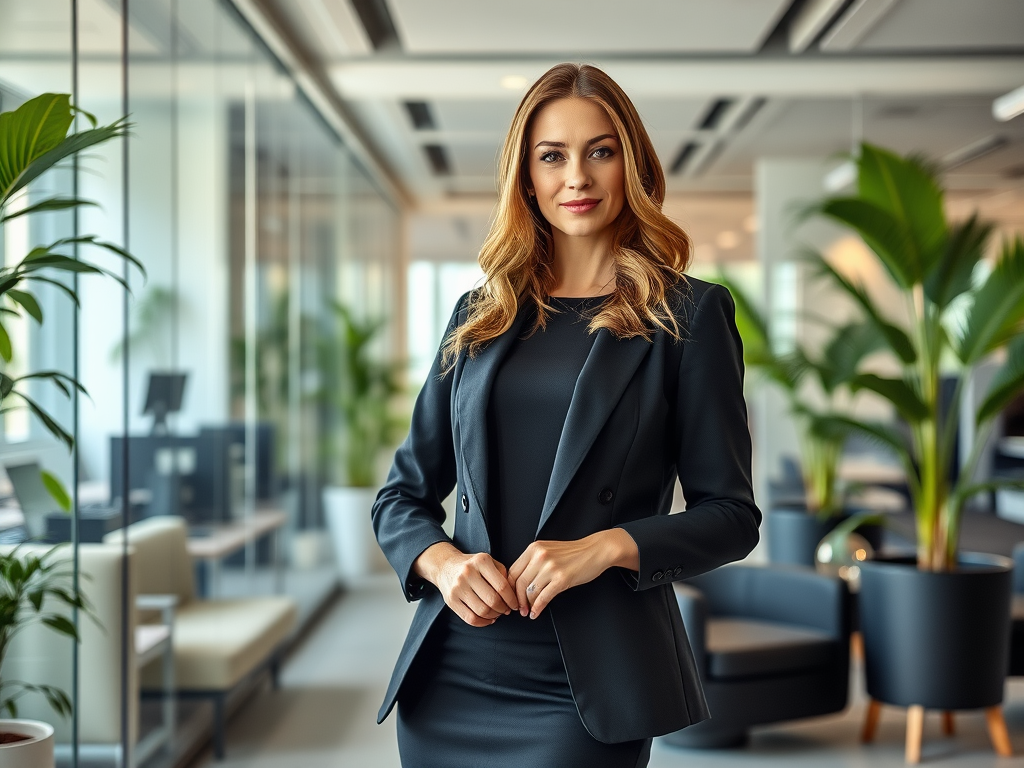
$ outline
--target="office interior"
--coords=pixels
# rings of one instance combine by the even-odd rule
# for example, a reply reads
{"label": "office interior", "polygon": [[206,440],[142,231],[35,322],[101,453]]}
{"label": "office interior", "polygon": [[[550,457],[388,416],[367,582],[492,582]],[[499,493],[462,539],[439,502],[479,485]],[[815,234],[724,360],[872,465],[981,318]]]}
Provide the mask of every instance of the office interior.
{"label": "office interior", "polygon": [[[375,488],[355,488],[355,516],[340,508],[350,476],[343,353],[351,317],[368,335],[366,355],[396,371],[398,422],[407,417],[457,298],[483,280],[475,258],[494,211],[496,158],[515,107],[530,83],[558,61],[590,62],[605,69],[635,101],[667,174],[666,212],[690,234],[695,247],[690,274],[714,281],[725,275],[766,307],[778,338],[814,344],[822,317],[839,322],[854,316],[855,306],[811,279],[796,254],[809,245],[892,309],[904,301],[862,240],[839,226],[797,216],[800,207],[844,188],[860,142],[927,157],[941,180],[950,221],[977,214],[993,224],[987,261],[1024,226],[1024,6],[1011,0],[602,0],[587,4],[449,0],[0,0],[0,112],[9,112],[42,93],[66,93],[103,126],[128,115],[130,136],[95,147],[35,181],[17,207],[49,195],[81,197],[97,204],[0,222],[0,258],[10,267],[38,244],[88,233],[130,251],[145,271],[87,243],[74,252],[116,275],[66,277],[80,296],[77,308],[57,284],[35,286],[44,321],[12,316],[4,321],[16,354],[2,369],[11,377],[52,369],[77,378],[85,392],[70,398],[46,381],[27,381],[25,391],[75,439],[71,450],[26,408],[4,412],[0,440],[0,543],[6,552],[28,537],[42,550],[55,544],[93,608],[70,613],[81,642],[34,627],[9,649],[0,675],[66,690],[72,714],[57,716],[42,694],[23,696],[16,715],[51,723],[57,766],[398,766],[393,719],[376,726],[374,715],[412,613],[372,539],[368,512]],[[873,741],[864,744],[864,651],[855,634],[844,654],[842,701],[825,711],[754,724],[740,743],[706,746],[655,740],[651,766],[904,765],[906,710],[886,706]],[[748,368],[746,394],[753,445],[755,492],[768,523],[775,499],[801,494],[797,429],[783,394]],[[899,461],[867,439],[850,439],[839,472],[886,522],[878,547],[913,553],[914,525]],[[1010,558],[1024,538],[1024,490],[978,495],[965,515],[962,548]],[[985,713],[973,710],[924,727],[924,760],[951,766],[1008,765],[991,741]],[[1024,398],[1007,405],[979,463],[982,479],[1024,472]],[[1002,709],[1013,754],[1024,754],[1024,680],[1008,673]],[[889,405],[858,396],[845,405],[857,420],[894,420]],[[974,405],[1003,359],[996,355],[975,368],[966,399]],[[71,513],[60,511],[40,472],[51,474],[71,496]],[[775,569],[762,525],[762,541],[743,566]],[[391,460],[388,448],[374,453],[369,472],[379,487]],[[964,409],[959,440],[969,447],[975,424]],[[72,130],[87,130],[89,116],[80,113]],[[1016,117],[992,105],[1016,102]]]}

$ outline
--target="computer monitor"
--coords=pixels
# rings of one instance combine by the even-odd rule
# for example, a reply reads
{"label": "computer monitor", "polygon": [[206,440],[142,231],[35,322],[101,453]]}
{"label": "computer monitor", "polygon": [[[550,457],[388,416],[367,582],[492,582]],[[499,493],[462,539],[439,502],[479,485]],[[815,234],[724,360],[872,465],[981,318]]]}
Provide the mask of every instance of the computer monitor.
{"label": "computer monitor", "polygon": [[143,414],[153,414],[154,419],[152,434],[163,434],[167,432],[166,418],[168,414],[179,411],[181,407],[187,374],[183,372],[150,372],[146,398]]}
{"label": "computer monitor", "polygon": [[22,510],[26,532],[30,538],[41,538],[46,530],[46,517],[51,513],[61,511],[56,501],[46,488],[42,479],[40,465],[36,462],[28,462],[23,464],[4,466],[9,478],[16,498]]}

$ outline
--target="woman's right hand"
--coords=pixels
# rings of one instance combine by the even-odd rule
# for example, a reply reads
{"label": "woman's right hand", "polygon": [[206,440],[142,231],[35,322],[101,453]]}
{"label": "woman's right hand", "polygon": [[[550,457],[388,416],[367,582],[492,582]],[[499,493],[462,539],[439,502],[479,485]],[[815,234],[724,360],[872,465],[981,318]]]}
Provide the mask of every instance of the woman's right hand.
{"label": "woman's right hand", "polygon": [[492,625],[497,617],[518,610],[518,602],[515,589],[508,583],[506,567],[485,553],[464,554],[449,542],[438,542],[425,550],[413,564],[413,572],[434,584],[440,591],[446,604],[469,625],[479,627]]}

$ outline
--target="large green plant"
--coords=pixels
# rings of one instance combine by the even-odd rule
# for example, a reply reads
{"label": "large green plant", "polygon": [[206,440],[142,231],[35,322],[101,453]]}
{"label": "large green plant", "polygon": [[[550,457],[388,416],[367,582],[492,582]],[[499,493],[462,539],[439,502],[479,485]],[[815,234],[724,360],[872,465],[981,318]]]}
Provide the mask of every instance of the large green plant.
{"label": "large green plant", "polygon": [[[44,94],[26,102],[14,111],[0,113],[0,229],[13,219],[49,212],[64,211],[95,204],[77,197],[53,196],[36,201],[28,197],[28,185],[58,164],[84,150],[126,135],[128,124],[124,118],[106,126],[99,126],[91,115],[72,107],[68,94]],[[7,254],[4,266],[0,267],[0,357],[5,365],[11,363],[15,355],[5,321],[24,312],[41,324],[44,319],[42,307],[30,288],[36,284],[49,284],[63,292],[77,307],[79,298],[72,287],[56,278],[57,274],[105,274],[128,288],[122,277],[102,267],[75,258],[74,250],[83,246],[97,247],[133,264],[144,273],[141,264],[122,248],[91,235],[77,235],[34,246],[19,262],[12,263],[11,254]],[[64,372],[49,370],[32,372],[13,378],[4,369],[0,374],[0,416],[17,407],[28,407],[47,430],[70,449],[74,438],[52,416],[24,391],[25,383],[31,380],[49,381],[67,397],[76,389],[84,392],[80,384]],[[68,135],[76,112],[83,113],[93,128]],[[55,481],[48,477],[47,484],[53,490]]]}
{"label": "large green plant", "polygon": [[[910,427],[909,441],[890,423],[867,423],[835,416],[836,424],[858,430],[894,451],[905,467],[917,523],[917,558],[920,569],[946,571],[956,567],[960,525],[964,502],[980,491],[1014,483],[1000,479],[975,484],[976,468],[996,415],[1024,388],[1024,240],[1019,236],[1004,242],[988,275],[977,279],[993,227],[974,216],[960,222],[947,221],[938,173],[917,157],[902,157],[870,144],[861,145],[856,193],[826,199],[811,209],[859,234],[884,268],[886,275],[905,297],[903,313],[909,322],[893,316],[870,296],[863,286],[842,275],[818,255],[811,260],[825,277],[851,296],[884,340],[886,348],[901,368],[901,376],[889,377],[861,369],[850,381],[855,389],[871,392],[889,402]],[[1001,348],[1007,355],[974,414],[974,443],[955,483],[950,480],[964,383],[974,366]],[[940,362],[944,360],[954,361],[960,372],[950,403],[940,405]]]}
{"label": "large green plant", "polygon": [[[58,164],[84,150],[126,135],[128,124],[125,118],[101,127],[92,116],[73,107],[67,94],[42,94],[10,112],[0,113],[0,237],[6,224],[16,218],[76,209],[93,203],[76,197],[54,196],[36,200],[28,195],[28,185]],[[104,274],[128,288],[124,278],[102,267],[75,258],[78,247],[98,247],[134,265],[144,274],[141,264],[123,249],[92,235],[75,235],[35,246],[16,263],[12,258],[21,254],[6,254],[5,263],[0,269],[0,415],[26,406],[52,435],[71,449],[74,437],[23,389],[29,380],[49,382],[69,398],[75,390],[85,393],[78,381],[63,372],[51,370],[37,371],[14,377],[7,372],[7,366],[23,351],[14,349],[6,325],[10,318],[26,313],[41,325],[45,318],[33,287],[45,283],[64,293],[77,307],[79,298],[73,286],[56,278],[61,275]],[[0,555],[0,673],[12,638],[30,624],[39,623],[78,641],[77,627],[64,614],[52,611],[53,606],[75,609],[87,608],[81,593],[74,587],[68,567],[55,557],[55,548],[38,555],[15,550]],[[17,716],[17,698],[31,690],[40,693],[60,715],[68,715],[72,704],[60,688],[14,681],[0,675],[0,711]],[[44,472],[43,482],[63,507],[70,508],[70,499],[55,477]],[[85,116],[92,128],[69,134],[76,110]]]}
{"label": "large green plant", "polygon": [[403,367],[401,363],[377,361],[371,350],[373,341],[386,324],[384,319],[359,320],[347,306],[333,301],[332,308],[336,323],[336,333],[323,335],[324,370],[329,374],[330,398],[341,420],[341,431],[327,455],[328,461],[344,470],[343,484],[355,487],[373,487],[376,481],[376,467],[381,451],[399,438],[408,421],[396,411],[396,397],[401,393],[400,376]]}
{"label": "large green plant", "polygon": [[[795,343],[790,351],[778,352],[773,341],[768,320],[742,288],[726,275],[716,278],[730,289],[736,306],[736,323],[742,339],[745,365],[775,385],[785,397],[791,414],[795,418],[807,510],[823,518],[841,513],[844,499],[838,479],[838,467],[849,431],[836,416],[842,416],[841,394],[864,358],[882,346],[883,339],[872,324],[860,321],[829,327],[829,334],[816,354],[803,344]],[[809,404],[810,390],[816,390],[823,405],[817,408]]]}
{"label": "large green plant", "polygon": [[[68,560],[59,558],[59,548],[55,547],[41,554],[27,553],[18,547],[0,555],[0,667],[1,671],[14,637],[32,625],[43,624],[52,630],[77,642],[79,638],[77,627],[64,613],[68,609],[90,610],[81,593],[74,589]],[[16,718],[18,714],[17,702],[25,693],[35,692],[41,694],[56,712],[65,717],[71,714],[72,704],[66,693],[58,687],[9,679],[4,674],[0,679],[0,714],[7,713]]]}

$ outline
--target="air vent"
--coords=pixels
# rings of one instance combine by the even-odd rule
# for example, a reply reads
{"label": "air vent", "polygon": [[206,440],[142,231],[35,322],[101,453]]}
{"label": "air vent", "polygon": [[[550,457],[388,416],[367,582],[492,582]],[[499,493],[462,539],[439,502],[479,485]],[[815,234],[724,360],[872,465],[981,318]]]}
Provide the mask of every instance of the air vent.
{"label": "air vent", "polygon": [[726,112],[733,102],[731,99],[717,99],[711,106],[697,127],[700,130],[714,130],[720,123]]}
{"label": "air vent", "polygon": [[448,176],[452,175],[452,168],[445,148],[440,145],[431,144],[422,146],[434,175],[441,176]]}
{"label": "air vent", "polygon": [[351,4],[358,16],[375,51],[397,50],[401,49],[401,45],[397,30],[394,24],[387,6],[386,0],[351,0]]}
{"label": "air vent", "polygon": [[763,107],[766,102],[766,98],[762,97],[757,97],[749,102],[745,109],[734,123],[732,128],[733,132],[738,132],[744,130]]}
{"label": "air vent", "polygon": [[415,130],[433,130],[437,128],[429,104],[421,101],[407,101],[403,103],[412,124]]}
{"label": "air vent", "polygon": [[691,141],[683,145],[672,164],[670,168],[670,173],[676,175],[682,172],[700,146],[701,144]]}

